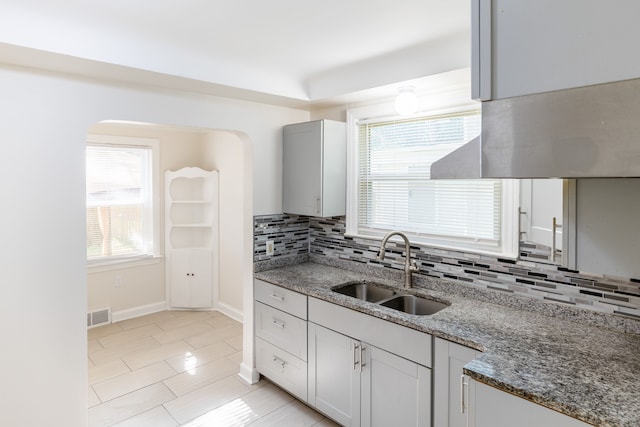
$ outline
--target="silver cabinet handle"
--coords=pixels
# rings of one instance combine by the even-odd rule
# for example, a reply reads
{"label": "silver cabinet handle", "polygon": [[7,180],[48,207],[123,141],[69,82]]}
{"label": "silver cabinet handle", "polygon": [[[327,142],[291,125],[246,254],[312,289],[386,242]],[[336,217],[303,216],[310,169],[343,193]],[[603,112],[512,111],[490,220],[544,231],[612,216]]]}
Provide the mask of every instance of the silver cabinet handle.
{"label": "silver cabinet handle", "polygon": [[284,297],[280,297],[275,294],[270,294],[270,296],[271,298],[281,302],[284,302]]}
{"label": "silver cabinet handle", "polygon": [[316,213],[319,214],[321,213],[321,199],[318,197],[316,200]]}
{"label": "silver cabinet handle", "polygon": [[466,377],[463,373],[463,375],[461,375],[460,392],[460,410],[463,415],[466,411],[467,406],[465,400],[465,389],[468,385],[466,381]]}
{"label": "silver cabinet handle", "polygon": [[360,348],[360,373],[366,365],[364,362],[363,355],[363,353],[366,349],[367,348],[363,346],[365,345],[361,345]]}
{"label": "silver cabinet handle", "polygon": [[521,207],[518,207],[518,212],[519,216],[518,223],[518,232],[519,240],[526,240],[526,232],[522,230],[522,216],[526,214],[525,210],[524,212]]}
{"label": "silver cabinet handle", "polygon": [[556,245],[556,225],[557,227],[556,217],[552,217],[552,250],[550,256],[550,261],[553,262],[555,261]]}
{"label": "silver cabinet handle", "polygon": [[284,369],[287,362],[281,359],[274,355],[273,358],[273,362],[279,365],[280,365],[281,368]]}
{"label": "silver cabinet handle", "polygon": [[276,319],[273,319],[271,323],[283,329],[285,328],[285,323],[280,321]]}
{"label": "silver cabinet handle", "polygon": [[550,257],[550,261],[555,262],[555,257],[557,245],[556,240],[557,232],[558,228],[562,228],[562,225],[557,223],[557,221],[556,217],[552,217],[552,249]]}
{"label": "silver cabinet handle", "polygon": [[353,369],[356,370],[360,362],[358,361],[357,357],[358,349],[361,347],[357,344],[354,344],[353,349]]}

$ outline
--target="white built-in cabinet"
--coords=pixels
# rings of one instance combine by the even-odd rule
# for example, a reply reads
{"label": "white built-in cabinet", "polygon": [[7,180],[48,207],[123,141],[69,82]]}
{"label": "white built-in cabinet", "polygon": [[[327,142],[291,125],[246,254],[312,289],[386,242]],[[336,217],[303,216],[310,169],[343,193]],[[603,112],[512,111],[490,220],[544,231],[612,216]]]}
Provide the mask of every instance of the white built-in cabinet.
{"label": "white built-in cabinet", "polygon": [[469,422],[468,427],[511,427],[515,426],[522,427],[587,427],[589,424],[547,408],[527,400],[523,399],[468,378],[469,396],[469,403],[468,412]]}
{"label": "white built-in cabinet", "polygon": [[340,216],[346,213],[346,123],[327,120],[314,121],[287,125],[283,128],[283,213],[321,217]]}
{"label": "white built-in cabinet", "polygon": [[490,100],[636,78],[640,77],[640,56],[631,54],[637,50],[637,41],[640,37],[640,28],[637,24],[637,18],[640,14],[640,2],[626,1],[613,7],[610,1],[600,0],[586,2],[582,0],[472,0],[472,95],[474,99]]}
{"label": "white built-in cabinet", "polygon": [[212,286],[212,260],[213,252],[208,249],[192,248],[194,249],[174,249],[171,253],[170,258],[169,279],[171,307],[180,308],[207,308],[212,306],[212,297],[213,293]]}
{"label": "white built-in cabinet", "polygon": [[435,338],[434,343],[434,397],[433,401],[434,421],[434,426],[447,427],[468,427],[468,411],[466,407],[469,403],[464,401],[468,392],[463,382],[463,367],[479,355],[479,351],[439,338]]}
{"label": "white built-in cabinet", "polygon": [[165,238],[167,305],[171,308],[214,308],[217,304],[218,282],[218,171],[206,171],[195,167],[189,167],[174,171],[165,171]]}
{"label": "white built-in cabinet", "polygon": [[431,336],[324,301],[309,297],[308,398],[310,404],[344,426],[431,426]]}

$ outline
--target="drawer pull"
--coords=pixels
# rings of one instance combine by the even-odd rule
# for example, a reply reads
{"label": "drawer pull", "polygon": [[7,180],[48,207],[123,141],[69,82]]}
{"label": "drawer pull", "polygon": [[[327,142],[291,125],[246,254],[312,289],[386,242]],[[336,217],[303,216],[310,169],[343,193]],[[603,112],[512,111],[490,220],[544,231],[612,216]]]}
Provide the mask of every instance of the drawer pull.
{"label": "drawer pull", "polygon": [[281,359],[274,355],[273,358],[273,362],[279,365],[280,365],[281,369],[284,369],[287,362]]}
{"label": "drawer pull", "polygon": [[284,302],[284,297],[280,297],[275,294],[270,294],[270,297],[278,301],[283,302]]}
{"label": "drawer pull", "polygon": [[360,347],[358,344],[354,344],[353,349],[353,369],[356,370],[360,362],[358,361],[357,357],[358,351]]}
{"label": "drawer pull", "polygon": [[277,320],[275,319],[273,319],[271,323],[283,329],[285,328],[285,323]]}
{"label": "drawer pull", "polygon": [[460,394],[460,411],[463,415],[466,411],[467,407],[465,396],[465,390],[468,386],[468,384],[466,381],[466,377],[463,373],[463,375],[461,375]]}

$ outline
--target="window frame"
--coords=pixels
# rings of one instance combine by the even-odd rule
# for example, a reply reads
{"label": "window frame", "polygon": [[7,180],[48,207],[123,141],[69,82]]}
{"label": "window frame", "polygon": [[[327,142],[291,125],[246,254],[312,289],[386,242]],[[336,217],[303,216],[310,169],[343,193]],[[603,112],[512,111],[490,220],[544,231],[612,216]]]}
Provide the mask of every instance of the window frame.
{"label": "window frame", "polygon": [[[428,110],[423,110],[411,116],[399,116],[394,112],[393,102],[354,108],[347,110],[347,191],[346,224],[345,235],[349,237],[369,239],[382,239],[387,232],[395,230],[373,229],[368,229],[366,233],[359,228],[359,206],[358,185],[359,173],[358,152],[359,148],[358,131],[358,122],[365,121],[405,120],[412,117],[435,116],[453,114],[478,109],[478,103],[466,101],[459,102],[434,107]],[[407,233],[413,244],[423,245],[442,249],[495,256],[510,259],[517,259],[519,247],[519,186],[517,180],[509,179],[502,179],[502,186],[501,233],[499,245],[476,244],[466,239],[462,239],[451,236],[447,237],[427,235],[423,233]]]}
{"label": "window frame", "polygon": [[118,255],[97,259],[87,260],[87,266],[90,273],[92,273],[125,267],[152,264],[159,262],[160,256],[160,195],[160,177],[159,140],[154,138],[106,135],[98,134],[89,134],[86,139],[86,146],[101,146],[119,148],[123,147],[144,148],[150,149],[151,185],[151,233],[152,247],[148,254]]}

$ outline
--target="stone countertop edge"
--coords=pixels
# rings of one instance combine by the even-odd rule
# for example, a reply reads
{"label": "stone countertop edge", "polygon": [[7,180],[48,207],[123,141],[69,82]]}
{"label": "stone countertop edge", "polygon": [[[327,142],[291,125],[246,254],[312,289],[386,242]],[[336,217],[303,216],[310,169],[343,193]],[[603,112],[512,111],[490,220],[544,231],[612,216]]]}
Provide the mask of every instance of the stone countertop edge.
{"label": "stone countertop edge", "polygon": [[340,261],[319,263],[311,256],[310,261],[256,272],[255,278],[427,333],[481,351],[481,355],[464,367],[464,373],[478,381],[597,426],[640,427],[640,336],[591,324],[589,312],[584,314],[584,319],[572,311],[568,315],[573,321],[486,301],[486,295],[480,292],[481,299],[474,299],[458,287],[467,287],[447,280],[416,277],[414,288],[408,292],[452,303],[448,308],[429,316],[414,316],[336,293],[331,288],[351,281],[366,280],[401,289],[401,271]]}

